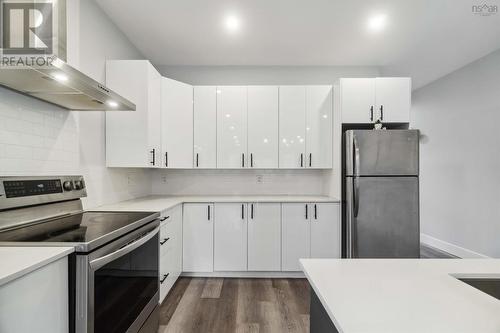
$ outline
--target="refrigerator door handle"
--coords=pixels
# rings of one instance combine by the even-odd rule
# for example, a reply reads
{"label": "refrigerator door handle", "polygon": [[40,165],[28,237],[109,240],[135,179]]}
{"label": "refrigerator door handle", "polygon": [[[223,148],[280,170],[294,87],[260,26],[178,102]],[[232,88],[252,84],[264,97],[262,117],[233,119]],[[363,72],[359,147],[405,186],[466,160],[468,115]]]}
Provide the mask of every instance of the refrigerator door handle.
{"label": "refrigerator door handle", "polygon": [[358,217],[359,209],[359,178],[357,177],[353,177],[353,210],[354,210],[353,214],[355,218]]}
{"label": "refrigerator door handle", "polygon": [[357,139],[355,135],[353,137],[353,173],[354,177],[359,177],[360,172],[359,170],[360,156],[360,152],[359,148],[357,144]]}

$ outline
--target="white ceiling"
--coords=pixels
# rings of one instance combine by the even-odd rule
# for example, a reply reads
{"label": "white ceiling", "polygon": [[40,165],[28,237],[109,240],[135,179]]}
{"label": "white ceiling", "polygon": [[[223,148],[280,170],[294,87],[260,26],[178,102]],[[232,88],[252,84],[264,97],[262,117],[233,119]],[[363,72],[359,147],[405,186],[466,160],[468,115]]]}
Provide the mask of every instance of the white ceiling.
{"label": "white ceiling", "polygon": [[[380,66],[385,75],[411,75],[417,87],[433,80],[495,50],[500,48],[500,13],[489,16],[474,15],[471,6],[484,3],[478,0],[251,0],[97,0],[100,6],[137,47],[156,65],[244,65],[253,66],[274,65],[291,66],[312,65],[316,66],[349,65]],[[368,17],[377,13],[385,13],[388,23],[384,31],[375,35],[367,31],[366,26]],[[238,33],[228,33],[224,26],[224,19],[229,13],[241,17],[241,27]],[[485,3],[500,6],[500,0],[489,0]]]}

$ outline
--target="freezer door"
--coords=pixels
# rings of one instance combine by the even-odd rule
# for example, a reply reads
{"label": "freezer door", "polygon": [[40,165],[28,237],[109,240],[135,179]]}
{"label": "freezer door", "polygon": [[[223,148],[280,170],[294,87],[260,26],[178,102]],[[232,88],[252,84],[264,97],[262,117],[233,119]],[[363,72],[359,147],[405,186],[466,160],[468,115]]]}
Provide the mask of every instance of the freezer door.
{"label": "freezer door", "polygon": [[348,244],[348,256],[354,258],[418,258],[420,254],[418,177],[347,177],[346,182],[347,198],[347,222]]}
{"label": "freezer door", "polygon": [[346,132],[346,175],[351,176],[357,175],[362,176],[375,176],[402,175],[406,176],[411,175],[418,175],[419,165],[419,130],[350,130]]}

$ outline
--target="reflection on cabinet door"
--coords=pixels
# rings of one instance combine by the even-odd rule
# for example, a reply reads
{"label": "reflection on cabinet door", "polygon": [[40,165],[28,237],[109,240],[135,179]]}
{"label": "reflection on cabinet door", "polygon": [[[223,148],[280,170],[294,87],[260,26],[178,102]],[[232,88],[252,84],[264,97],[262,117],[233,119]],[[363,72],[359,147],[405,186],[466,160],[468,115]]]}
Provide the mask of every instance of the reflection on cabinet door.
{"label": "reflection on cabinet door", "polygon": [[282,203],[282,271],[301,271],[299,259],[310,257],[310,224],[309,219],[310,213],[308,204],[298,203]]}
{"label": "reflection on cabinet door", "polygon": [[193,86],[167,78],[162,78],[162,93],[161,97],[162,113],[162,148],[163,154],[162,159],[163,161],[162,166],[168,168],[193,168]]}
{"label": "reflection on cabinet door", "polygon": [[375,80],[372,78],[342,78],[340,81],[341,97],[341,101],[342,123],[370,123],[376,121],[375,98]]}
{"label": "reflection on cabinet door", "polygon": [[376,109],[377,119],[381,119],[382,122],[397,123],[405,123],[410,121],[411,78],[400,78],[393,77],[389,78],[375,78],[376,104]]}
{"label": "reflection on cabinet door", "polygon": [[335,203],[317,203],[309,205],[310,216],[311,236],[311,258],[341,258],[341,252],[340,205]]}
{"label": "reflection on cabinet door", "polygon": [[305,127],[306,111],[306,88],[303,86],[280,86],[279,91],[279,133],[280,137],[279,148],[279,168],[301,168],[305,167],[305,141],[306,131]]}
{"label": "reflection on cabinet door", "polygon": [[242,168],[246,167],[248,162],[247,147],[247,86],[225,86],[217,88],[217,168]]}
{"label": "reflection on cabinet door", "polygon": [[184,204],[183,211],[183,272],[213,272],[213,225],[214,213],[213,204]]}
{"label": "reflection on cabinet door", "polygon": [[278,144],[278,86],[248,86],[248,159],[247,167],[254,168],[278,168],[278,153],[279,149]]}
{"label": "reflection on cabinet door", "polygon": [[216,157],[217,151],[216,147],[217,139],[217,120],[216,116],[217,112],[216,105],[216,86],[194,86],[194,159],[193,166],[196,168],[216,168]]}
{"label": "reflection on cabinet door", "polygon": [[306,153],[307,161],[306,166],[309,168],[332,168],[332,163],[333,146],[332,139],[332,128],[333,124],[332,113],[333,106],[332,93],[332,86],[307,86],[306,91],[307,109],[306,122]]}
{"label": "reflection on cabinet door", "polygon": [[214,271],[247,271],[247,203],[215,203],[216,217],[214,231],[214,236],[215,240],[214,247]]}
{"label": "reflection on cabinet door", "polygon": [[281,271],[281,203],[248,203],[248,271]]}

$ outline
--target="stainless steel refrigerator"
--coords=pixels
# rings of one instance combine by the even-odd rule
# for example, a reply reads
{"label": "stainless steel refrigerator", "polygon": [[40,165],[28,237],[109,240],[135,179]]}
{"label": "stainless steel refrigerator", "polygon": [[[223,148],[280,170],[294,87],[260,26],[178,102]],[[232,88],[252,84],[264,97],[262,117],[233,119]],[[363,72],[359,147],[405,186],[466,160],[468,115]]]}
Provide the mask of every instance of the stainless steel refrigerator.
{"label": "stainless steel refrigerator", "polygon": [[345,191],[345,219],[347,250],[347,258],[418,258],[420,254],[419,215],[419,134],[418,130],[347,130],[345,134],[345,177],[344,181]]}

